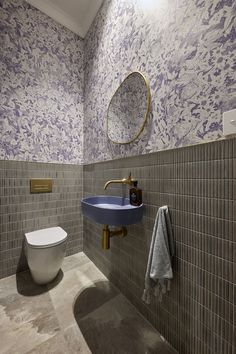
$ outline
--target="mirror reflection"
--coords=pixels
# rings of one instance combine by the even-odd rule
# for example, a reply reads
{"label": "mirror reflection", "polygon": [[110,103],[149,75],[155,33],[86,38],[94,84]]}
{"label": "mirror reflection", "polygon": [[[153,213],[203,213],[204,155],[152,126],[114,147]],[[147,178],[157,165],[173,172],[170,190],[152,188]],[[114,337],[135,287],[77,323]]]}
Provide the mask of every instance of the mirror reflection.
{"label": "mirror reflection", "polygon": [[109,139],[115,143],[124,144],[130,143],[137,139],[141,133],[148,117],[150,106],[150,90],[146,78],[139,72],[131,72],[121,84],[113,96],[108,107],[107,118],[107,132]]}

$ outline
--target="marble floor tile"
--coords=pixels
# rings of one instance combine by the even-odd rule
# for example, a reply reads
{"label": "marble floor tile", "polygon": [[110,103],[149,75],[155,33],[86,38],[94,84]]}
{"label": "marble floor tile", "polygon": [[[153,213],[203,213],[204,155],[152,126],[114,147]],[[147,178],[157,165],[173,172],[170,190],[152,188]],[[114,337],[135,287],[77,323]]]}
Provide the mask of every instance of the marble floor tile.
{"label": "marble floor tile", "polygon": [[66,258],[63,263],[61,268],[64,273],[70,270],[77,268],[77,269],[84,265],[85,264],[91,263],[91,260],[82,252],[67,257]]}
{"label": "marble floor tile", "polygon": [[28,271],[0,280],[0,354],[106,354],[146,354],[150,353],[161,354],[171,354],[175,353],[161,338],[157,331],[150,325],[107,279],[89,259],[86,255],[80,253],[66,258],[60,272],[55,280],[46,286],[40,286],[34,283]]}
{"label": "marble floor tile", "polygon": [[73,311],[73,304],[74,300],[77,296],[80,290],[80,284],[77,277],[76,273],[72,271],[73,272],[67,272],[64,274],[63,281],[54,288],[49,291],[50,296],[53,304],[54,309],[56,313],[61,329],[64,329],[76,323],[75,322]]}
{"label": "marble floor tile", "polygon": [[104,281],[95,282],[90,286],[86,287],[86,289],[81,292],[74,303],[74,307],[73,309],[75,318],[77,322],[84,317],[113,298],[119,294],[119,292],[112,285],[108,280],[102,280]]}
{"label": "marble floor tile", "polygon": [[1,298],[0,301],[0,336],[1,340],[0,353],[8,354],[17,353],[25,353],[37,345],[52,337],[60,330],[58,321],[48,293],[45,293],[37,296],[27,297],[17,293],[13,293]]}
{"label": "marble floor tile", "polygon": [[64,333],[65,342],[66,340],[68,354],[92,354],[77,324],[72,326],[71,326],[64,330],[63,335]]}
{"label": "marble floor tile", "polygon": [[103,280],[107,280],[107,279],[103,273],[90,261],[89,263],[83,265],[82,267],[78,267],[78,269],[76,269],[76,273],[77,275],[80,279],[82,283],[86,284],[90,282],[93,283],[98,282]]}
{"label": "marble floor tile", "polygon": [[147,354],[151,353],[160,354],[174,354],[175,352],[161,338],[157,332],[136,310],[126,299],[123,295],[120,294],[115,297],[83,318],[78,320],[78,325],[90,349],[93,354],[128,354],[132,353],[137,354]]}
{"label": "marble floor tile", "polygon": [[67,328],[67,329],[60,332],[58,334],[51,338],[38,345],[33,349],[26,353],[27,354],[84,354],[92,354],[87,345],[77,325],[76,325]]}
{"label": "marble floor tile", "polygon": [[59,333],[53,337],[45,341],[39,345],[35,346],[33,349],[26,353],[29,354],[66,354],[68,353],[67,348],[67,344],[65,340],[63,334],[62,336],[61,332]]}
{"label": "marble floor tile", "polygon": [[51,284],[52,287],[49,291],[50,296],[60,324],[61,328],[64,329],[72,325],[76,324],[75,317],[74,319],[73,305],[75,301],[79,294],[91,286],[97,281],[106,279],[102,273],[98,270],[94,264],[90,260],[90,262],[79,266],[78,268],[74,268],[65,272],[63,278],[63,280],[54,286],[53,281]]}
{"label": "marble floor tile", "polygon": [[40,285],[36,285],[33,281],[33,280],[29,271],[23,271],[25,272],[18,273],[9,277],[1,279],[0,282],[0,299],[13,294],[20,294],[24,296],[30,296],[30,297],[39,295],[44,293],[48,291],[46,286]]}

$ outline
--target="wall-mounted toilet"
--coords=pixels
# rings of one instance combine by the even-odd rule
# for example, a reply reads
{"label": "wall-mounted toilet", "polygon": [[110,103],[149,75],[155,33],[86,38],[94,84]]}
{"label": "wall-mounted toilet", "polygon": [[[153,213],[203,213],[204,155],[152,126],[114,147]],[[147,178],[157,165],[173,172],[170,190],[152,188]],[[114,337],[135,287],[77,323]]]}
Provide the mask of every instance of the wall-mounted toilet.
{"label": "wall-mounted toilet", "polygon": [[28,263],[29,268],[34,281],[39,284],[47,284],[55,278],[59,271],[61,267],[65,254],[66,249],[67,233],[60,227],[53,227],[30,232],[25,234],[25,250],[26,256]]}

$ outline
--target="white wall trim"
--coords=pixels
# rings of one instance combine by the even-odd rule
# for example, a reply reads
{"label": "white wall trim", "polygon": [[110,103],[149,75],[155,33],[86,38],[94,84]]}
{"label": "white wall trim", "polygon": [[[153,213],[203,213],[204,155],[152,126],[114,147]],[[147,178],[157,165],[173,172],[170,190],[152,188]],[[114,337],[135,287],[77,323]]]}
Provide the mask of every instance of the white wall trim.
{"label": "white wall trim", "polygon": [[84,34],[84,38],[89,29],[98,11],[102,4],[103,0],[95,0],[97,1],[92,4],[91,2],[87,9],[87,15],[86,22],[83,23],[83,27],[85,35]]}
{"label": "white wall trim", "polygon": [[69,16],[63,11],[57,7],[49,3],[45,0],[41,0],[40,2],[37,0],[25,0],[29,3],[38,9],[43,12],[56,21],[63,25],[67,28],[81,37],[84,38],[86,34],[88,28],[84,29],[82,25],[76,22]]}

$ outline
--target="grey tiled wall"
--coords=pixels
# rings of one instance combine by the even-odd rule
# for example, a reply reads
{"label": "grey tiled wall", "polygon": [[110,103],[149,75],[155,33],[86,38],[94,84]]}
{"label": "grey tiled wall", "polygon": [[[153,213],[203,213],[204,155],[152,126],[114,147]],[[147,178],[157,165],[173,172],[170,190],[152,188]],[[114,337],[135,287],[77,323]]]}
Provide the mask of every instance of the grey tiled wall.
{"label": "grey tiled wall", "polygon": [[[138,179],[143,192],[143,200],[145,204],[145,214],[142,223],[128,227],[128,236],[123,239],[117,237],[111,238],[111,250],[103,251],[101,247],[101,237],[102,225],[96,224],[84,218],[84,230],[83,239],[85,252],[90,258],[113,282],[174,347],[182,354],[234,354],[236,350],[235,341],[236,287],[235,283],[236,277],[235,261],[236,257],[236,223],[235,219],[236,205],[236,140],[233,139],[151,154],[84,166],[84,195],[103,194],[122,195],[121,186],[111,185],[105,193],[103,186],[108,179],[128,177],[129,172]],[[154,299],[149,307],[141,301],[144,283],[144,278],[154,219],[158,208],[163,205],[168,205],[170,209],[174,233],[176,252],[173,263],[174,275],[171,291],[164,298],[162,304]]]}
{"label": "grey tiled wall", "polygon": [[[0,161],[0,278],[13,274],[26,268],[26,262],[22,248],[25,232],[58,225],[65,229],[69,235],[67,247],[67,256],[82,250],[82,222],[80,210],[80,201],[82,193],[82,166],[59,164],[33,163],[27,162]],[[53,178],[53,192],[42,194],[30,194],[29,184],[31,178]]]}

